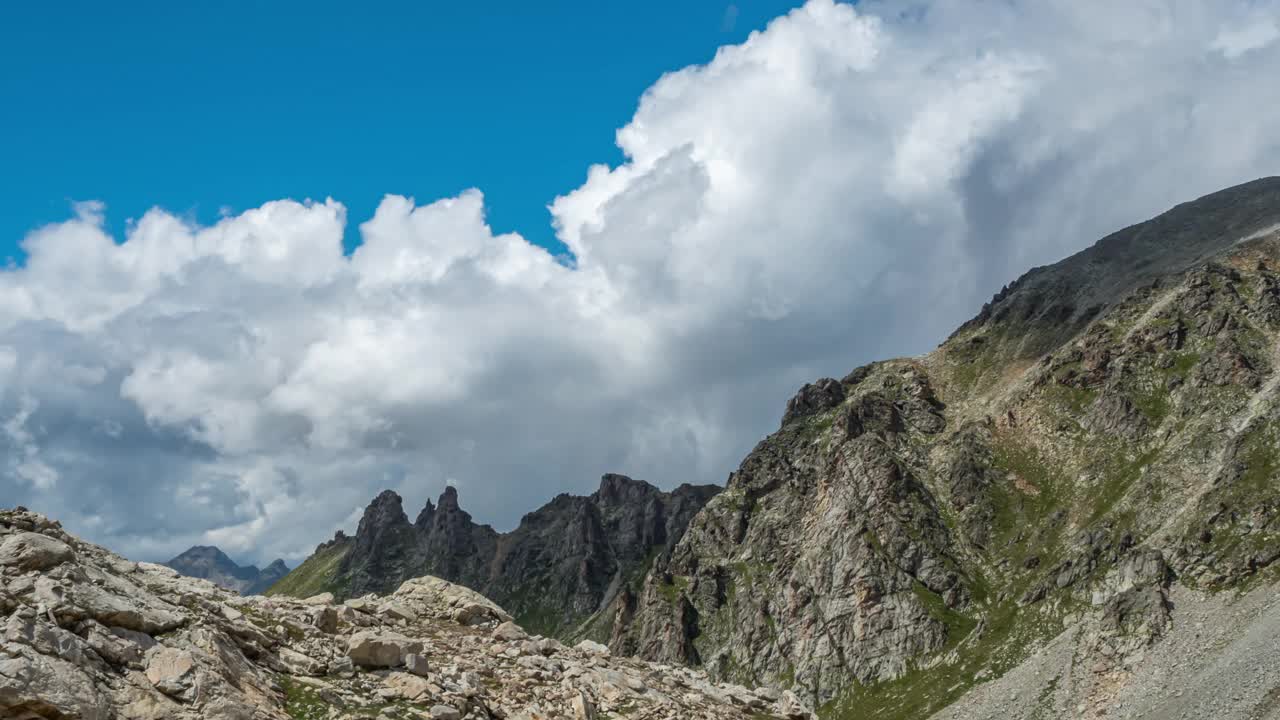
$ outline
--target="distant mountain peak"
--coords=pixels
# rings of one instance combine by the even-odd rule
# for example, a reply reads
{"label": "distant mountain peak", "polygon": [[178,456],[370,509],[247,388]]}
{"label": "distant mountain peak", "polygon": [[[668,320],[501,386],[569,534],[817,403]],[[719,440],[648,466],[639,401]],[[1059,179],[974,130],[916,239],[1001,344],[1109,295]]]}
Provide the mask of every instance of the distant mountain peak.
{"label": "distant mountain peak", "polygon": [[222,587],[238,592],[243,595],[260,594],[289,572],[289,568],[281,559],[277,559],[261,571],[256,565],[239,566],[217,546],[199,545],[190,548],[163,564],[184,575],[208,580]]}

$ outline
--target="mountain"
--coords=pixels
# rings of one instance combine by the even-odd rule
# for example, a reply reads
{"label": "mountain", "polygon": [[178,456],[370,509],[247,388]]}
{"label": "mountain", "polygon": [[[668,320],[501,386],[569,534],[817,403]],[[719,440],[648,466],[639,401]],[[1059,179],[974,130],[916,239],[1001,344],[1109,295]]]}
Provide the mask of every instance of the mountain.
{"label": "mountain", "polygon": [[611,657],[607,648],[587,640],[575,647],[525,633],[502,608],[474,592],[436,578],[414,578],[380,601],[335,605],[331,595],[307,599],[242,597],[205,580],[186,577],[164,566],[131,562],[72,536],[46,517],[18,508],[0,511],[0,615],[7,617],[0,651],[0,717],[18,720],[287,720],[291,718],[488,719],[651,717],[721,720],[805,720],[812,713],[791,694],[711,682],[700,672]]}
{"label": "mountain", "polygon": [[244,595],[261,594],[290,572],[282,560],[278,559],[260,571],[255,565],[239,566],[219,549],[212,546],[194,546],[163,564],[187,576],[209,580],[216,584]]}
{"label": "mountain", "polygon": [[385,490],[366,508],[354,537],[338,534],[268,592],[303,597],[327,590],[341,598],[390,592],[407,579],[429,574],[475,589],[510,610],[519,622],[532,630],[565,639],[591,638],[606,642],[612,634],[613,612],[602,612],[616,604],[618,598],[636,591],[650,564],[674,548],[695,514],[719,491],[719,487],[683,485],[669,492],[621,475],[604,475],[597,491],[589,496],[559,495],[543,507],[524,516],[515,531],[500,534],[487,525],[477,525],[460,506],[456,489],[448,486],[434,505],[429,501],[412,523],[406,515],[399,494]]}
{"label": "mountain", "polygon": [[923,356],[878,362],[806,385],[788,402],[778,430],[760,442],[691,523],[673,550],[659,554],[636,593],[615,599],[612,649],[657,661],[701,667],[720,680],[788,688],[815,704],[824,718],[921,718],[948,708],[940,717],[1280,717],[1280,676],[1275,672],[1280,618],[1274,604],[1280,544],[1280,178],[1267,178],[1206,196],[1119,232],[1052,266],[1033,269],[1007,287],[935,350]]}

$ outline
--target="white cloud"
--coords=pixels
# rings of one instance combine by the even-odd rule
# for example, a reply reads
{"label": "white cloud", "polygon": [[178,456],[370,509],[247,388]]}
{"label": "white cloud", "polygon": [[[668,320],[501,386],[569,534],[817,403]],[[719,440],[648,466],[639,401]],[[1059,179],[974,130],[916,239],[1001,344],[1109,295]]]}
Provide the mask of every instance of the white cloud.
{"label": "white cloud", "polygon": [[1220,31],[1210,47],[1219,51],[1228,59],[1234,59],[1248,52],[1265,48],[1280,38],[1280,31],[1274,19],[1264,17],[1256,19],[1241,26]]}
{"label": "white cloud", "polygon": [[82,204],[71,220],[35,230],[26,238],[27,264],[0,272],[0,416],[13,453],[0,493],[62,517],[68,525],[138,556],[158,557],[211,540],[259,561],[282,555],[295,560],[383,487],[394,487],[416,504],[455,480],[476,517],[505,527],[558,491],[588,491],[603,471],[626,472],[658,482],[720,481],[760,436],[774,427],[786,397],[803,381],[881,356],[924,351],[1020,271],[1079,249],[1107,232],[1197,195],[1280,170],[1280,52],[1273,40],[1278,4],[1251,0],[932,2],[866,2],[857,7],[815,0],[711,60],[658,78],[617,138],[627,162],[589,168],[584,183],[550,203],[555,228],[574,256],[567,264],[516,235],[492,233],[479,190],[427,203],[390,195],[359,228],[363,243],[350,258],[340,250],[346,211],[338,202],[275,201],[204,228],[162,210],[149,211],[118,243],[105,232],[101,204]]}
{"label": "white cloud", "polygon": [[8,462],[10,473],[19,480],[27,483],[36,490],[45,491],[53,489],[59,478],[58,473],[41,458],[39,447],[29,421],[40,403],[31,396],[24,394],[19,401],[15,414],[3,423],[0,427],[9,443]]}

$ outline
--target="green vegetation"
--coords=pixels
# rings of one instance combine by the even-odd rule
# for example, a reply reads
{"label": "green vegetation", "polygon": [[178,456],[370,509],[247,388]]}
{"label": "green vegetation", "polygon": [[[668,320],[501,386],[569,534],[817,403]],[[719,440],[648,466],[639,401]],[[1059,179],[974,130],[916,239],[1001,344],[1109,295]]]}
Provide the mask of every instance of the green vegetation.
{"label": "green vegetation", "polygon": [[1164,370],[1165,374],[1185,378],[1200,360],[1200,353],[1194,352],[1175,353],[1173,364],[1168,368]]}
{"label": "green vegetation", "polygon": [[977,625],[977,621],[946,606],[942,597],[917,581],[913,586],[913,592],[931,618],[945,626],[946,630],[946,640],[944,645],[937,653],[944,653],[954,648],[968,636]]}
{"label": "green vegetation", "polygon": [[669,603],[674,604],[678,602],[680,595],[686,591],[688,587],[688,579],[682,576],[672,576],[672,583],[660,582],[657,586],[659,594]]}
{"label": "green vegetation", "polygon": [[992,450],[992,466],[997,476],[993,481],[990,494],[994,513],[992,547],[997,550],[1019,544],[1023,544],[1023,552],[1012,559],[1019,563],[1027,557],[1053,550],[1057,544],[1059,529],[1031,536],[1028,531],[1032,528],[1043,528],[1044,521],[1057,510],[1070,507],[1075,486],[1063,475],[1061,465],[1041,455],[1040,451],[1025,438],[1010,432],[996,435]]}
{"label": "green vegetation", "polygon": [[1087,524],[1099,521],[1114,509],[1142,475],[1145,469],[1155,461],[1163,450],[1163,446],[1154,447],[1131,459],[1125,454],[1126,446],[1121,443],[1115,443],[1106,448],[1107,452],[1102,455],[1101,480],[1090,500]]}
{"label": "green vegetation", "polygon": [[981,629],[974,627],[960,640],[948,640],[948,649],[954,648],[958,657],[955,661],[927,667],[913,666],[901,677],[891,681],[869,685],[855,684],[838,697],[818,708],[818,716],[824,720],[916,720],[927,717],[954,701],[978,683],[999,677],[1023,660],[1034,646],[1062,631],[1062,611],[1052,613],[1040,606],[1018,606],[1013,600],[984,608],[988,620]]}
{"label": "green vegetation", "polygon": [[1057,406],[1064,408],[1076,416],[1083,414],[1097,397],[1097,391],[1090,388],[1082,388],[1069,385],[1054,383],[1046,391],[1046,397]]}
{"label": "green vegetation", "polygon": [[339,565],[345,557],[349,548],[349,544],[339,543],[313,555],[266,591],[266,596],[283,595],[300,598],[304,598],[325,592],[333,592],[335,596],[342,597],[345,592],[345,584],[336,581]]}
{"label": "green vegetation", "polygon": [[1130,393],[1130,398],[1137,410],[1142,413],[1152,427],[1158,427],[1168,415],[1170,410],[1170,394],[1164,386],[1153,381],[1149,381],[1141,386],[1133,389]]}
{"label": "green vegetation", "polygon": [[330,703],[320,697],[315,687],[293,679],[287,676],[281,676],[278,681],[285,694],[285,712],[295,720],[323,720],[329,717]]}

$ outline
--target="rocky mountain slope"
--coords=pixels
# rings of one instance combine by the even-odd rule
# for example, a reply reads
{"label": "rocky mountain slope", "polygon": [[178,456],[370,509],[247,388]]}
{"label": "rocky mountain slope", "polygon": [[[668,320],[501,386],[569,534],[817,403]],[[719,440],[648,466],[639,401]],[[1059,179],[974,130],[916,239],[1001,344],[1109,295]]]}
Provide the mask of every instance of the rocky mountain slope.
{"label": "rocky mountain slope", "polygon": [[500,534],[487,525],[477,525],[459,505],[456,489],[449,486],[434,505],[429,501],[412,523],[404,512],[400,496],[390,490],[379,495],[366,509],[354,538],[339,533],[269,592],[300,597],[330,591],[340,598],[393,590],[407,579],[430,574],[475,589],[510,610],[520,623],[533,630],[564,639],[591,638],[606,642],[612,634],[613,613],[600,613],[638,585],[654,559],[671,551],[696,513],[719,491],[719,487],[683,485],[669,492],[621,475],[604,475],[598,490],[590,496],[560,495],[541,508],[524,516],[516,530]]}
{"label": "rocky mountain slope", "polygon": [[205,580],[185,577],[164,566],[131,562],[71,536],[45,517],[20,509],[0,511],[0,613],[7,618],[0,644],[0,717],[16,720],[248,720],[342,718],[413,719],[591,720],[612,717],[739,719],[804,718],[811,714],[789,693],[712,683],[701,672],[611,657],[607,648],[587,641],[574,648],[524,632],[502,609],[472,591],[429,576],[406,582],[386,597],[357,599],[336,606],[331,595],[303,599],[238,596]]}
{"label": "rocky mountain slope", "polygon": [[[614,652],[705,668],[714,678],[793,689],[831,718],[920,718],[960,701],[967,717],[1096,717],[1142,678],[1143,658],[1165,637],[1189,638],[1199,619],[1178,600],[1272,586],[1280,551],[1280,181],[1273,177],[1216,193],[1119,232],[1056,265],[1032,270],[1000,293],[936,350],[924,356],[881,362],[805,386],[788,404],[779,430],[761,442],[691,524],[673,551],[658,557],[637,594],[621,594],[614,606]],[[1220,697],[1216,717],[1256,717],[1280,705],[1280,668],[1250,676],[1270,704],[1262,708]],[[1031,700],[1009,715],[1010,704],[979,697],[1005,674],[1022,678],[1009,692]],[[1236,629],[1219,628],[1224,644],[1237,641]],[[1181,665],[1162,680],[1194,677]],[[1028,670],[1054,646],[1060,653]]]}
{"label": "rocky mountain slope", "polygon": [[246,595],[261,594],[290,572],[283,560],[277,559],[261,570],[255,565],[239,566],[217,547],[209,546],[194,546],[163,564],[184,575],[209,580],[219,586]]}

